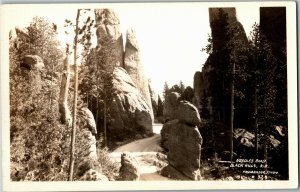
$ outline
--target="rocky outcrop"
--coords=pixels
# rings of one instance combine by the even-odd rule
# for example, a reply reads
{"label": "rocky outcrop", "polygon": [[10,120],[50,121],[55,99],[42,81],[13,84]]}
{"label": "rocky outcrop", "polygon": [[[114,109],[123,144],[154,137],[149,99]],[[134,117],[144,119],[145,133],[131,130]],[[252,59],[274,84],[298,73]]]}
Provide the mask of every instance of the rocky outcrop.
{"label": "rocky outcrop", "polygon": [[131,156],[127,153],[123,153],[121,156],[121,165],[119,173],[119,176],[118,180],[125,181],[135,181],[139,180],[140,176],[139,166],[138,162],[135,158]]}
{"label": "rocky outcrop", "polygon": [[144,133],[148,134],[152,133],[152,124],[151,111],[144,98],[139,91],[128,74],[124,69],[120,67],[115,67],[113,74],[113,87],[115,91],[114,97],[112,102],[110,106],[109,105],[111,120],[110,118],[109,129],[114,132],[114,136],[121,136],[128,131],[134,133]]}
{"label": "rocky outcrop", "polygon": [[204,83],[203,74],[202,72],[198,71],[196,73],[195,71],[193,85],[194,90],[194,94],[193,103],[197,108],[199,111],[201,108],[201,100],[203,96]]}
{"label": "rocky outcrop", "polygon": [[150,82],[148,82],[149,86],[149,90],[151,101],[153,113],[154,117],[157,117],[158,113],[158,96],[153,89]]}
{"label": "rocky outcrop", "polygon": [[[245,31],[242,25],[238,20],[236,14],[236,9],[233,7],[226,8],[209,8],[209,18],[211,30],[212,42],[211,40],[212,50],[202,68],[201,72],[196,72],[194,79],[194,86],[195,94],[194,103],[199,110],[201,114],[207,114],[202,117],[214,121],[220,121],[224,123],[230,122],[230,108],[226,103],[226,99],[228,95],[227,91],[230,87],[230,83],[224,75],[224,71],[230,64],[230,58],[229,52],[235,52],[234,49],[239,49],[243,46],[246,49],[241,49],[243,51],[237,51],[239,55],[237,58],[243,58],[248,57],[246,51],[249,44]],[[236,68],[243,69],[246,74],[250,65],[247,61],[242,61],[236,62]],[[236,114],[239,118],[234,119],[239,119],[247,124],[247,120],[241,119],[247,116],[246,114],[242,114],[243,110],[236,108]],[[233,47],[229,49],[227,45],[230,41],[239,42],[239,47]],[[241,88],[246,85],[240,84]]]}
{"label": "rocky outcrop", "polygon": [[179,104],[179,99],[181,95],[179,93],[175,92],[172,92],[166,96],[163,108],[163,115],[165,120],[167,121],[173,119],[175,119],[176,113],[177,108]]}
{"label": "rocky outcrop", "polygon": [[[168,129],[165,134],[164,138],[165,142],[165,146],[168,150],[167,156],[168,158],[169,166],[176,170],[190,179],[195,180],[200,180],[201,176],[200,171],[200,162],[201,152],[202,138],[198,130],[197,126],[193,126],[173,120],[167,123],[168,125]],[[169,169],[168,167],[164,169]],[[164,175],[167,176],[169,175]]]}
{"label": "rocky outcrop", "polygon": [[86,125],[89,131],[94,135],[98,134],[97,133],[96,124],[94,117],[92,113],[89,109],[85,107],[85,108],[82,109],[83,113],[85,117],[86,123]]}
{"label": "rocky outcrop", "polygon": [[209,8],[209,19],[211,26],[212,24],[215,20],[219,19],[220,13],[220,11],[227,15],[228,20],[229,22],[233,22],[237,21],[236,12],[235,8],[234,7],[230,7],[224,8],[225,7],[221,8]]}
{"label": "rocky outcrop", "polygon": [[93,169],[89,169],[91,170],[86,171],[84,175],[80,178],[80,181],[109,181],[107,177],[104,175]]}
{"label": "rocky outcrop", "polygon": [[81,181],[108,181],[108,178],[100,172],[103,172],[99,163],[96,159],[88,157],[85,157],[79,164],[76,171],[76,175],[79,179]]}
{"label": "rocky outcrop", "polygon": [[23,67],[29,70],[37,70],[39,71],[44,70],[45,67],[43,61],[39,56],[35,55],[26,55],[23,59],[22,64],[21,62],[21,67]]}
{"label": "rocky outcrop", "polygon": [[97,42],[98,48],[109,50],[110,48],[112,51],[111,58],[111,62],[110,62],[112,66],[123,66],[123,58],[124,52],[122,34],[120,28],[120,23],[119,19],[117,15],[113,10],[109,9],[95,9],[96,32],[97,38]]}
{"label": "rocky outcrop", "polygon": [[176,119],[180,120],[179,121],[189,125],[197,126],[199,127],[201,121],[199,113],[197,109],[194,105],[187,101],[180,101],[176,111],[175,113],[176,115]]}
{"label": "rocky outcrop", "polygon": [[94,117],[92,113],[88,108],[85,107],[81,109],[85,123],[84,132],[85,139],[87,140],[88,149],[88,157],[90,158],[97,159],[96,141],[96,137],[95,137],[97,133],[96,124]]}
{"label": "rocky outcrop", "polygon": [[187,179],[196,180],[200,180],[201,176],[200,171],[200,167],[201,147],[203,139],[198,129],[201,121],[197,108],[187,101],[179,101],[179,94],[172,91],[167,97],[165,101],[166,105],[164,109],[164,113],[169,121],[164,124],[161,133],[161,143],[164,148],[168,151],[167,156],[169,164],[162,170],[162,174],[165,176],[177,179],[185,180]]}
{"label": "rocky outcrop", "polygon": [[[144,70],[144,68],[140,58],[139,48],[137,42],[135,33],[133,29],[129,29],[127,30],[126,39],[125,52],[124,63],[124,67],[143,96],[145,98],[146,102],[152,112],[152,107],[151,98],[149,90],[148,80],[145,75]],[[152,113],[152,120],[153,118],[153,111]]]}
{"label": "rocky outcrop", "polygon": [[126,36],[126,43],[125,52],[124,54],[123,41],[120,26],[120,21],[116,13],[110,9],[95,9],[95,20],[97,40],[97,46],[94,50],[95,54],[104,59],[107,66],[104,66],[105,69],[113,71],[113,86],[115,90],[113,100],[108,107],[109,114],[108,125],[108,130],[114,132],[113,137],[121,138],[128,136],[128,132],[136,134],[142,133],[145,134],[152,133],[152,123],[154,119],[150,94],[148,84],[148,80],[144,72],[143,66],[140,60],[139,50],[134,30],[128,30]]}

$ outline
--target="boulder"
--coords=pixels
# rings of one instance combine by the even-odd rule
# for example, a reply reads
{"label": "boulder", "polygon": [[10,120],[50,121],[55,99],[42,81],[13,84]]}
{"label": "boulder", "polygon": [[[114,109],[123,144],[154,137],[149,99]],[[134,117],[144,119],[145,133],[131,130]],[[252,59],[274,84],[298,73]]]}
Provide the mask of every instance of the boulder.
{"label": "boulder", "polygon": [[93,159],[97,159],[96,141],[96,137],[95,137],[97,133],[96,124],[94,117],[92,113],[88,108],[84,107],[80,109],[82,121],[85,122],[84,125],[84,127],[82,127],[82,134],[84,142],[85,146],[86,144],[87,155],[88,157]]}
{"label": "boulder", "polygon": [[144,98],[148,106],[151,111],[152,118],[153,120],[153,115],[151,99],[149,88],[148,79],[145,74],[143,65],[141,61],[139,48],[138,46],[136,37],[135,32],[132,28],[127,30],[126,39],[125,51],[124,62],[124,67],[139,90]]}
{"label": "boulder", "polygon": [[119,19],[117,15],[113,10],[109,9],[95,9],[95,14],[97,43],[98,47],[101,47],[101,49],[105,49],[107,50],[112,49],[113,53],[110,59],[112,60],[111,63],[112,66],[123,66],[123,57],[124,53],[123,48],[123,40],[121,31],[120,27],[120,23]]}
{"label": "boulder", "polygon": [[26,55],[23,59],[22,64],[21,62],[21,67],[23,67],[29,70],[36,70],[40,71],[44,69],[45,67],[42,59],[37,55]]}
{"label": "boulder", "polygon": [[152,123],[151,110],[147,104],[144,98],[141,94],[128,74],[124,69],[120,67],[115,67],[113,74],[113,87],[115,91],[114,94],[113,100],[109,107],[111,113],[110,114],[109,126],[107,127],[112,131],[114,131],[115,136],[121,135],[128,131],[134,133],[150,134],[153,132],[152,127]]}
{"label": "boulder", "polygon": [[86,141],[87,149],[86,153],[87,151],[87,156],[94,159],[97,159],[97,154],[96,139],[95,135],[91,134],[93,133],[87,129],[85,129],[84,128],[83,133],[84,131],[83,136]]}
{"label": "boulder", "polygon": [[[175,121],[168,122],[167,129],[165,126],[165,135],[167,135],[165,142],[166,147],[167,145],[168,151],[167,156],[169,164],[168,166],[170,166],[192,180],[200,180],[201,176],[200,171],[200,162],[201,152],[202,138],[200,133],[198,130],[197,126],[189,125],[181,122]],[[165,168],[168,169],[170,168]]]}
{"label": "boulder", "polygon": [[176,119],[177,119],[182,122],[192,125],[200,127],[199,126],[201,121],[199,113],[197,109],[194,105],[187,101],[180,101],[176,111]]}
{"label": "boulder", "polygon": [[169,136],[170,128],[171,130],[175,123],[176,124],[180,122],[178,121],[180,120],[177,119],[169,121],[164,124],[163,125],[163,126],[160,132],[161,136],[161,146],[166,149],[168,150],[169,148],[167,144],[168,144],[167,141]]}
{"label": "boulder", "polygon": [[97,160],[89,157],[84,157],[78,164],[79,165],[74,167],[77,167],[76,171],[76,175],[79,177],[85,176],[83,175],[90,170],[94,170],[101,173],[102,169],[100,165]]}
{"label": "boulder", "polygon": [[140,176],[139,166],[138,162],[135,158],[131,156],[127,153],[123,153],[121,156],[121,165],[119,173],[119,177],[118,180],[127,181],[135,181],[139,180]]}
{"label": "boulder", "polygon": [[89,170],[85,172],[85,173],[80,179],[80,181],[109,181],[107,177],[104,175],[93,169],[89,169]]}
{"label": "boulder", "polygon": [[85,107],[85,108],[82,109],[83,112],[85,117],[86,123],[86,125],[89,131],[94,135],[98,134],[97,133],[96,123],[94,117],[92,113],[89,109]]}
{"label": "boulder", "polygon": [[169,165],[165,166],[161,171],[161,175],[163,176],[177,180],[190,180],[190,178],[186,176],[179,171],[174,168],[173,166]]}
{"label": "boulder", "polygon": [[172,92],[166,96],[163,111],[163,115],[166,121],[174,119],[176,119],[176,114],[177,108],[179,104],[179,102],[180,94],[176,92]]}
{"label": "boulder", "polygon": [[253,147],[254,149],[255,145],[255,136],[254,134],[250,132],[245,129],[241,128],[236,128],[238,129],[235,129],[233,134],[234,138],[234,139],[238,141],[238,145],[243,145],[245,147],[251,147],[249,148]]}

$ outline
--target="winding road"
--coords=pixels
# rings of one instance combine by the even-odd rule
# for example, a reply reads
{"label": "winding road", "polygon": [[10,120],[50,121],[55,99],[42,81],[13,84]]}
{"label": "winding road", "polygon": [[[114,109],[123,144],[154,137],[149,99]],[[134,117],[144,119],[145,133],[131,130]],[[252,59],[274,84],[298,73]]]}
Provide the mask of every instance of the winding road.
{"label": "winding road", "polygon": [[121,154],[124,152],[130,152],[130,155],[134,156],[137,160],[139,162],[141,175],[140,176],[140,180],[156,180],[160,180],[158,181],[165,180],[169,180],[168,178],[164,177],[157,173],[158,169],[157,164],[156,166],[157,158],[156,154],[163,151],[159,144],[161,139],[160,133],[161,127],[162,129],[162,124],[153,124],[153,131],[155,135],[151,137],[137,140],[119,147],[110,154],[111,158],[118,162],[120,162],[121,158]]}

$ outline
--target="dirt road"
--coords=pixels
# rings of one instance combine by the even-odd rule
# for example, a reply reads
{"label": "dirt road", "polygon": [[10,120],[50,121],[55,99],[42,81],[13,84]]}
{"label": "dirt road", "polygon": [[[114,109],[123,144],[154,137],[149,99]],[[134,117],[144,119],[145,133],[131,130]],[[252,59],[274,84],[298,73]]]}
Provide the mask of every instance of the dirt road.
{"label": "dirt road", "polygon": [[161,152],[162,150],[162,149],[159,145],[160,139],[161,141],[161,136],[157,134],[151,137],[138,140],[135,141],[124,145],[117,148],[114,152]]}
{"label": "dirt road", "polygon": [[162,124],[154,124],[153,127],[153,131],[155,135],[151,137],[138,140],[135,141],[124,145],[119,147],[113,152],[110,154],[111,158],[118,162],[120,162],[121,158],[121,154],[124,152],[130,152],[130,155],[135,157],[139,163],[140,171],[141,175],[140,176],[140,180],[169,180],[168,178],[161,176],[157,171],[161,168],[159,167],[158,166],[158,160],[156,154],[163,151],[159,144],[161,139],[160,133],[161,127],[162,129]]}

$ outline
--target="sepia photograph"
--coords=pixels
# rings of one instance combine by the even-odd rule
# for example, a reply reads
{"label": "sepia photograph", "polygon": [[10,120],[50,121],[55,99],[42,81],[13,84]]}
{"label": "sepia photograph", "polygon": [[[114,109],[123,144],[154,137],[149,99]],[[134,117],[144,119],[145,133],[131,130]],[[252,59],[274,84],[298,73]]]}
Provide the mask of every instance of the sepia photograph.
{"label": "sepia photograph", "polygon": [[1,59],[2,96],[2,151],[3,183],[6,191],[19,191],[24,189],[33,191],[64,190],[73,191],[96,190],[181,189],[296,188],[298,184],[297,63],[296,28],[296,2],[250,3],[191,3],[121,3],[77,4],[14,4],[1,6],[1,53],[6,57]]}

